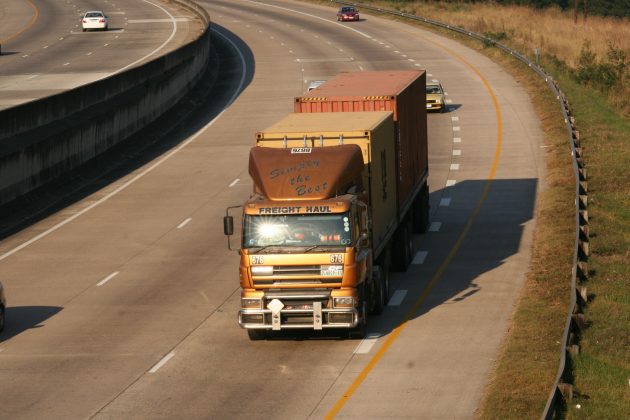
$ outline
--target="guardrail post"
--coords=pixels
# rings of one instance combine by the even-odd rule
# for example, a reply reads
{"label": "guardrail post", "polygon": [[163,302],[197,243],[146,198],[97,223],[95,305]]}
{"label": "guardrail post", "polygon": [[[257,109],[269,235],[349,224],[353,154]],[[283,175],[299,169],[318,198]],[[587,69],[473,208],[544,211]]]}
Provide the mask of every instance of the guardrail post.
{"label": "guardrail post", "polygon": [[573,387],[571,384],[565,383],[558,383],[558,389],[561,394],[565,400],[566,401],[571,401],[573,396]]}

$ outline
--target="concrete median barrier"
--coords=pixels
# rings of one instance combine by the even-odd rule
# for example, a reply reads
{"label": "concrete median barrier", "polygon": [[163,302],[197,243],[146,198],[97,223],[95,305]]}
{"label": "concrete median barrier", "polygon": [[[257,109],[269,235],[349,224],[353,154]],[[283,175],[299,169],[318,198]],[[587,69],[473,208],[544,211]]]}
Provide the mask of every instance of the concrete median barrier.
{"label": "concrete median barrier", "polygon": [[189,0],[173,0],[178,4],[192,11],[203,22],[206,29],[198,38],[176,50],[140,66],[62,93],[0,111],[0,207],[93,160],[153,122],[176,105],[181,99],[195,87],[207,67],[212,47],[210,37],[210,18],[200,6]]}

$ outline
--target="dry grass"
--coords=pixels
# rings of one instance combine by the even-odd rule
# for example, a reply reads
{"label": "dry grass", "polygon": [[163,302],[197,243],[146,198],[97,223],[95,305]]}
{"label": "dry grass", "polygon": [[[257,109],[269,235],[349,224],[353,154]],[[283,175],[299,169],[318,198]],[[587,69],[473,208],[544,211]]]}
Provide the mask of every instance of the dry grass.
{"label": "dry grass", "polygon": [[542,52],[556,57],[573,67],[584,41],[590,41],[594,52],[600,57],[605,57],[610,43],[617,48],[630,52],[630,20],[590,16],[586,22],[580,20],[575,25],[572,12],[553,8],[541,10],[518,6],[500,6],[485,4],[444,3],[436,2],[412,2],[391,4],[391,2],[371,2],[384,6],[396,7],[410,13],[443,21],[448,15],[448,22],[480,33],[505,33],[510,41],[518,50],[531,56],[534,48],[540,48]]}
{"label": "dry grass", "polygon": [[[589,16],[586,22],[582,19],[575,23],[572,11],[563,11],[558,8],[534,9],[522,6],[500,6],[489,4],[452,3],[411,1],[407,2],[375,1],[368,3],[391,9],[397,9],[405,12],[446,22],[486,35],[508,45],[534,60],[535,56],[534,49],[538,49],[541,55],[565,63],[569,68],[576,69],[582,48],[588,43],[597,63],[610,63],[608,55],[611,48],[626,55],[626,76],[610,89],[601,87],[608,97],[608,102],[622,112],[626,117],[630,117],[630,39],[630,20],[607,17]],[[594,74],[595,79],[600,79],[603,74]]]}

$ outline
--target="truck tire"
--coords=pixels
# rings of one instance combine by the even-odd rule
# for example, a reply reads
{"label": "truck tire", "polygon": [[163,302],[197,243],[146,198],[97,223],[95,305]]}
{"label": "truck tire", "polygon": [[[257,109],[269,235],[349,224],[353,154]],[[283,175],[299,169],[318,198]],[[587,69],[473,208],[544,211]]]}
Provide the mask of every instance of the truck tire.
{"label": "truck tire", "polygon": [[377,294],[373,311],[374,314],[380,315],[383,311],[389,300],[389,290],[390,274],[389,274],[391,263],[391,252],[389,247],[387,247],[377,262],[379,269],[379,278],[377,288]]}
{"label": "truck tire", "polygon": [[360,313],[360,318],[357,326],[354,328],[348,330],[347,337],[350,339],[363,339],[367,332],[367,323],[368,301],[366,298],[366,288],[364,283],[361,287],[359,291],[360,300],[361,304]]}
{"label": "truck tire", "polygon": [[392,270],[399,272],[405,272],[407,269],[412,259],[413,248],[412,235],[412,223],[410,215],[407,215],[395,233],[393,238],[392,261]]}
{"label": "truck tire", "polygon": [[414,201],[412,206],[413,212],[413,233],[425,233],[428,229],[429,222],[430,216],[430,212],[429,193],[428,186],[425,184]]}
{"label": "truck tire", "polygon": [[265,340],[267,337],[267,330],[263,329],[247,329],[248,335],[250,340],[252,341],[256,341]]}

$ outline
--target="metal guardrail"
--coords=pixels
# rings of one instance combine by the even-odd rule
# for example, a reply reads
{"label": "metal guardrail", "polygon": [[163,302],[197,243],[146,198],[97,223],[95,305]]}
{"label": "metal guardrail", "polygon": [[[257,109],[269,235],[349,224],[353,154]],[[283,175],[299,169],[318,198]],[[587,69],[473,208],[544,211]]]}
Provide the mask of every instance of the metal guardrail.
{"label": "metal guardrail", "polygon": [[586,172],[582,155],[579,132],[576,127],[568,101],[553,78],[541,67],[522,54],[491,38],[453,25],[403,12],[381,8],[358,2],[351,2],[331,0],[331,2],[358,7],[372,11],[403,17],[456,32],[483,42],[484,44],[496,47],[526,64],[546,82],[560,104],[566,126],[573,159],[574,176],[576,181],[576,196],[575,200],[576,212],[576,234],[573,260],[571,289],[569,307],[563,337],[559,368],[541,419],[552,419],[572,397],[572,385],[565,381],[568,376],[567,355],[571,356],[579,353],[579,346],[577,342],[577,333],[586,326],[586,321],[582,310],[588,299],[587,290],[584,284],[588,277],[587,264],[589,253],[588,198],[588,188]]}

